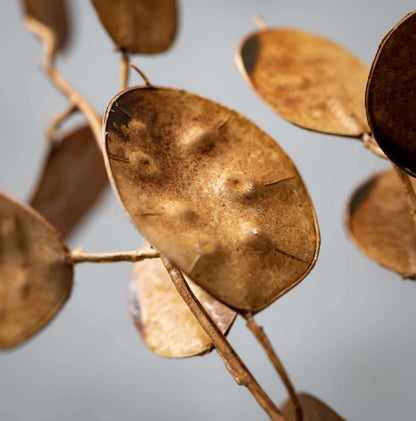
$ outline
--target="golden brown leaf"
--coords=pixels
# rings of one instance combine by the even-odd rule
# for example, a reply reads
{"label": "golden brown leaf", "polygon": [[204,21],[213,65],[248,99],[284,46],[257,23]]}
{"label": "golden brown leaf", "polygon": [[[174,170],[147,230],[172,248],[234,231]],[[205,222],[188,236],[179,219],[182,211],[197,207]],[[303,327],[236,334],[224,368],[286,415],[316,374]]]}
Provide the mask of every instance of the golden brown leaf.
{"label": "golden brown leaf", "polygon": [[55,55],[56,51],[62,50],[66,45],[68,38],[68,19],[65,0],[22,0],[26,18],[26,22],[31,30],[40,37],[42,41],[50,51],[52,55]]}
{"label": "golden brown leaf", "polygon": [[[346,215],[346,228],[352,240],[362,253],[377,263],[406,277],[414,278],[416,274],[416,234],[399,179],[393,170],[387,170],[372,177],[360,186],[354,193],[347,206]],[[413,181],[413,186],[416,187],[416,181]]]}
{"label": "golden brown leaf", "polygon": [[108,179],[101,151],[98,150],[96,142],[89,126],[83,126],[71,132],[59,141],[52,143],[45,162],[43,171],[34,194],[30,202],[32,206],[60,231],[65,238],[75,227],[97,199],[107,183]]}
{"label": "golden brown leaf", "polygon": [[247,81],[267,105],[277,114],[292,123],[313,131],[344,136],[358,137],[368,131],[364,102],[365,90],[368,74],[368,69],[360,60],[345,49],[331,41],[314,34],[293,29],[281,28],[262,30],[248,35],[243,41],[236,55],[237,66]]}
{"label": "golden brown leaf", "polygon": [[177,7],[176,0],[91,0],[102,23],[118,48],[125,50],[131,53],[152,54],[163,52],[169,48],[175,39],[177,27]]}
{"label": "golden brown leaf", "polygon": [[367,87],[366,100],[368,120],[377,142],[389,159],[406,171],[415,176],[416,172],[416,121],[415,117],[416,101],[416,57],[415,53],[416,45],[416,12],[413,12],[400,21],[386,36],[382,42],[377,53],[372,66]]}
{"label": "golden brown leaf", "polygon": [[20,344],[42,329],[56,314],[65,303],[71,293],[73,271],[72,267],[66,260],[68,251],[58,232],[33,210],[9,196],[0,192],[0,349],[9,348]]}
{"label": "golden brown leaf", "polygon": [[[336,413],[329,407],[324,403],[316,398],[308,394],[304,393],[299,393],[298,395],[302,409],[303,413],[303,417],[302,421],[346,421],[341,416]],[[286,421],[297,421],[294,408],[291,401],[289,400],[285,402],[282,408],[282,412],[286,419]]]}
{"label": "golden brown leaf", "polygon": [[[195,356],[209,352],[213,347],[211,340],[204,331],[178,293],[160,259],[150,259],[134,264],[129,280],[128,293],[129,312],[144,341],[155,352],[165,357],[180,358]],[[235,312],[215,299],[205,291],[187,278],[187,280],[193,292],[211,316],[223,334],[227,334],[236,316]],[[147,244],[141,248],[149,248]]]}
{"label": "golden brown leaf", "polygon": [[293,163],[276,143],[249,120],[236,112],[217,103],[184,91],[166,88],[130,88],[116,96],[109,105],[105,117],[105,150],[106,162],[113,186],[132,221],[148,240],[194,281],[219,300],[232,307],[256,312],[264,308],[300,282],[314,266],[319,248],[319,233],[313,206],[302,180]]}

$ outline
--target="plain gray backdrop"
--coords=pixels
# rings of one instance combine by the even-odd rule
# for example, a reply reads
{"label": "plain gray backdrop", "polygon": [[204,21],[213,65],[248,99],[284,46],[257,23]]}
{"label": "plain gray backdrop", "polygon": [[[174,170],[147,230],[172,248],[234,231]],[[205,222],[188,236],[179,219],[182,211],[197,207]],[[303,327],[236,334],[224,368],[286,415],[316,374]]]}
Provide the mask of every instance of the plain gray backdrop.
{"label": "plain gray backdrop", "polygon": [[[272,113],[244,82],[233,62],[233,56],[242,37],[256,28],[252,18],[255,12],[262,13],[269,26],[291,26],[313,31],[333,39],[353,51],[367,63],[371,63],[381,39],[394,24],[413,8],[411,0],[382,1],[242,0],[180,0],[180,28],[175,45],[165,54],[149,57],[137,56],[132,59],[155,84],[184,88],[223,103],[245,114],[274,138],[288,153],[303,176],[315,206],[322,235],[322,246],[316,267],[302,283],[258,316],[258,322],[264,326],[298,389],[307,391],[326,401],[348,420],[411,420],[415,405],[416,353],[416,289],[414,284],[378,266],[360,254],[346,238],[343,228],[344,206],[354,187],[375,171],[387,167],[387,163],[373,156],[357,141],[311,133],[290,125]],[[236,385],[215,352],[203,358],[171,360],[154,355],[141,340],[129,318],[126,305],[126,282],[130,265],[124,263],[107,265],[81,265],[76,268],[76,282],[71,299],[51,325],[19,349],[0,354],[0,421],[107,420],[267,420],[266,416],[247,391]],[[23,28],[20,5],[16,0],[1,4],[0,23],[2,34],[0,41],[1,66],[0,90],[3,106],[1,113],[0,187],[23,200],[27,199],[41,167],[46,148],[44,129],[50,114],[66,107],[66,101],[39,69],[40,43]],[[102,112],[119,87],[119,57],[112,52],[113,45],[87,0],[71,0],[73,39],[68,52],[58,60],[58,68]],[[69,242],[70,247],[82,246],[84,250],[92,252],[136,249],[142,238],[132,226],[108,189],[101,201]],[[242,321],[238,321],[228,337],[260,382],[277,402],[285,401],[286,395],[280,381]],[[137,74],[131,74],[131,85],[143,83]]]}

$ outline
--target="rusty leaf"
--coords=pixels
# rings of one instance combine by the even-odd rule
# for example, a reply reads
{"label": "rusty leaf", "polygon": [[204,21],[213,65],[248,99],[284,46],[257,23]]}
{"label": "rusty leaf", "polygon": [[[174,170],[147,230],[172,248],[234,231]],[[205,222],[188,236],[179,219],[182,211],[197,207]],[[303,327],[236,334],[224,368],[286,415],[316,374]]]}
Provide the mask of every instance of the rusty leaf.
{"label": "rusty leaf", "polygon": [[[346,215],[346,227],[351,239],[361,252],[369,258],[383,266],[400,274],[404,277],[414,278],[416,274],[416,234],[399,179],[393,170],[388,170],[377,174],[358,187],[352,196],[347,206]],[[412,181],[415,188],[416,188],[416,181]]]}
{"label": "rusty leaf", "polygon": [[[178,293],[160,259],[149,259],[142,262],[134,264],[129,280],[128,289],[128,302],[129,312],[137,328],[146,344],[155,352],[166,357],[181,358],[204,354],[212,350],[213,346],[211,341]],[[227,334],[235,319],[237,313],[218,301],[190,280],[186,279],[194,293],[213,319],[223,334]],[[148,243],[141,248],[149,248]]]}
{"label": "rusty leaf", "polygon": [[76,226],[86,213],[96,201],[107,183],[108,179],[101,152],[98,148],[91,130],[87,124],[69,133],[60,140],[52,143],[45,162],[43,172],[31,200],[30,204],[61,232],[65,238]]}
{"label": "rusty leaf", "polygon": [[273,140],[245,117],[222,105],[188,92],[167,88],[135,87],[118,94],[108,106],[104,120],[106,165],[114,188],[132,221],[147,239],[187,275],[216,298],[232,307],[257,312],[264,308],[297,284],[309,273],[316,261],[319,247],[319,232],[312,203],[302,180],[292,161]]}
{"label": "rusty leaf", "polygon": [[243,76],[265,103],[277,114],[292,123],[310,130],[343,136],[358,137],[369,131],[364,104],[365,88],[369,70],[361,61],[347,50],[331,41],[315,34],[294,29],[277,28],[261,30],[247,36],[243,41],[236,55],[236,63]]}
{"label": "rusty leaf", "polygon": [[102,23],[118,48],[125,50],[131,53],[151,54],[160,53],[168,49],[175,39],[177,28],[178,13],[176,0],[91,0]]}
{"label": "rusty leaf", "polygon": [[409,173],[416,177],[416,121],[415,117],[416,101],[416,57],[414,53],[416,46],[416,12],[413,12],[400,21],[384,38],[378,50],[371,69],[366,94],[366,101],[368,120],[377,142],[389,159]]}
{"label": "rusty leaf", "polygon": [[52,319],[65,303],[71,293],[73,271],[72,267],[66,260],[68,251],[58,232],[31,208],[0,191],[0,349],[13,347],[22,343],[40,330]]}
{"label": "rusty leaf", "polygon": [[27,24],[29,27],[42,41],[51,51],[52,55],[65,48],[68,38],[69,29],[68,20],[68,16],[66,6],[66,2],[63,0],[23,0],[23,5]]}
{"label": "rusty leaf", "polygon": [[[298,393],[299,400],[302,408],[303,413],[303,417],[302,421],[346,421],[323,402],[312,396],[308,394],[304,393]],[[286,421],[295,421],[297,420],[292,402],[289,400],[285,402],[282,408],[282,412],[286,419]]]}

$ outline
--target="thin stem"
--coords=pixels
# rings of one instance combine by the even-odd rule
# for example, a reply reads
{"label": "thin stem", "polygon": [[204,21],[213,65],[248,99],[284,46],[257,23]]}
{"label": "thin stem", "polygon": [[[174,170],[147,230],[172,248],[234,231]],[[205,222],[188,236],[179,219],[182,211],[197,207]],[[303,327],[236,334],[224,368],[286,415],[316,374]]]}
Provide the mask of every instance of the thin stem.
{"label": "thin stem", "polygon": [[267,356],[279,375],[288,393],[294,407],[297,421],[302,421],[303,416],[302,413],[302,409],[294,387],[284,367],[276,353],[269,339],[265,333],[262,327],[258,325],[254,319],[252,313],[246,312],[241,314],[245,318],[247,326],[254,335],[264,350]]}
{"label": "thin stem", "polygon": [[278,421],[284,421],[285,419],[279,410],[258,383],[225,337],[218,328],[215,323],[192,292],[180,271],[165,257],[161,255],[162,260],[174,284],[182,298],[196,318],[213,343],[218,353],[223,360],[228,370],[238,384],[246,386],[259,404],[269,416],[271,420]]}
{"label": "thin stem", "polygon": [[408,208],[414,224],[416,229],[416,194],[410,179],[410,177],[406,172],[396,165],[392,163],[393,168],[398,176],[402,184],[402,188],[406,199]]}
{"label": "thin stem", "polygon": [[71,104],[78,108],[85,116],[91,128],[98,146],[101,151],[102,149],[102,131],[101,118],[90,103],[77,91],[69,83],[57,70],[54,66],[49,63],[45,63],[44,70],[59,90],[66,96],[67,96]]}
{"label": "thin stem", "polygon": [[56,49],[56,37],[54,31],[50,28],[37,20],[30,17],[26,17],[24,21],[26,27],[33,33],[38,36],[41,41],[43,48],[44,59],[48,63],[52,65],[54,61],[55,57]]}
{"label": "thin stem", "polygon": [[93,263],[97,263],[128,262],[138,262],[146,259],[159,257],[159,252],[153,249],[149,250],[144,250],[126,251],[111,253],[85,253],[79,248],[69,252],[68,259],[71,264],[75,264],[87,262]]}
{"label": "thin stem", "polygon": [[255,23],[261,31],[267,28],[267,25],[264,18],[261,14],[257,14],[257,12],[253,17],[253,19]]}
{"label": "thin stem", "polygon": [[367,133],[364,133],[360,138],[362,141],[365,147],[369,150],[374,154],[384,159],[388,159],[384,153],[378,145],[377,143],[371,135]]}
{"label": "thin stem", "polygon": [[51,119],[52,120],[48,127],[47,128],[47,135],[48,139],[52,142],[54,142],[54,138],[55,134],[65,120],[71,115],[78,110],[78,108],[72,104],[66,109],[58,112],[53,115]]}
{"label": "thin stem", "polygon": [[123,50],[122,49],[121,54],[122,54],[120,64],[121,85],[121,90],[123,90],[127,88],[128,84],[130,65],[130,57],[129,53]]}
{"label": "thin stem", "polygon": [[151,87],[152,85],[147,77],[139,68],[132,64],[130,64],[130,67],[134,69],[143,79],[146,85],[146,86]]}

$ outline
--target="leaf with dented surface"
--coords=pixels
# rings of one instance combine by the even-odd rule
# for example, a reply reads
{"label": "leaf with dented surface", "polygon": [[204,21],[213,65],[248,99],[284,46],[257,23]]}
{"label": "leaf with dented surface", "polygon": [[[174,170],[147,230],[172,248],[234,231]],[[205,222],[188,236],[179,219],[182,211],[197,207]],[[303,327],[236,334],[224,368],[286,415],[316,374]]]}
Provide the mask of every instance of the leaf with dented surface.
{"label": "leaf with dented surface", "polygon": [[67,12],[66,7],[66,2],[63,0],[23,0],[23,4],[25,15],[25,21],[30,30],[38,36],[52,55],[53,56],[65,47],[67,42],[69,29]]}
{"label": "leaf with dented surface", "polygon": [[169,48],[175,39],[177,28],[177,7],[176,0],[91,0],[101,21],[118,48],[122,49],[131,53],[152,54],[163,52]]}
{"label": "leaf with dented surface", "polygon": [[368,83],[366,96],[368,120],[376,140],[380,147],[391,161],[412,175],[416,176],[416,121],[415,117],[416,101],[416,57],[414,52],[416,47],[416,12],[413,12],[400,21],[386,36],[382,42],[377,53],[372,66]]}
{"label": "leaf with dented surface", "polygon": [[[416,274],[416,234],[399,178],[393,170],[387,170],[372,177],[360,186],[354,193],[347,206],[346,215],[346,229],[353,242],[364,255],[383,266],[398,273],[404,277],[414,278]],[[416,181],[412,181],[414,188],[416,188]]]}
{"label": "leaf with dented surface", "polygon": [[369,131],[364,104],[365,89],[369,70],[360,60],[338,44],[312,33],[286,28],[277,28],[258,31],[247,36],[243,41],[236,55],[237,66],[247,81],[267,105],[277,114],[292,123],[310,130],[343,136],[358,137]]}
{"label": "leaf with dented surface", "polygon": [[[298,396],[302,409],[303,413],[302,421],[344,421],[346,420],[335,412],[323,402],[316,398],[311,395],[304,393],[299,393]],[[297,421],[295,410],[290,399],[282,406],[282,413],[285,417],[287,421]]]}
{"label": "leaf with dented surface", "polygon": [[134,224],[150,242],[195,282],[216,298],[232,307],[256,312],[264,308],[297,284],[309,273],[316,261],[319,247],[319,233],[313,206],[303,182],[293,163],[276,143],[249,120],[236,112],[222,105],[188,92],[168,88],[138,87],[123,91],[112,100],[105,115],[105,153],[108,172],[114,188]]}
{"label": "leaf with dented surface", "polygon": [[[129,312],[144,341],[155,352],[166,357],[181,358],[204,354],[212,350],[213,346],[211,341],[178,293],[171,280],[169,275],[160,259],[151,259],[134,264],[130,276],[128,288],[128,302]],[[201,302],[223,334],[227,334],[236,316],[235,312],[215,299],[205,291],[190,280],[186,279],[197,298]],[[149,248],[146,244],[143,248]]]}
{"label": "leaf with dented surface", "polygon": [[52,143],[45,162],[43,172],[32,198],[30,204],[61,232],[65,238],[76,226],[86,213],[96,201],[107,183],[108,179],[101,151],[98,148],[92,132],[89,126],[83,126],[69,133],[60,140]]}
{"label": "leaf with dented surface", "polygon": [[23,342],[39,331],[52,319],[65,303],[71,293],[73,271],[72,267],[67,261],[67,249],[58,232],[33,210],[10,196],[0,192],[0,349],[13,347]]}

